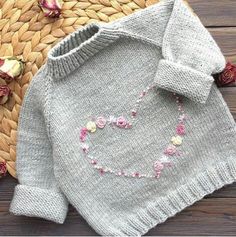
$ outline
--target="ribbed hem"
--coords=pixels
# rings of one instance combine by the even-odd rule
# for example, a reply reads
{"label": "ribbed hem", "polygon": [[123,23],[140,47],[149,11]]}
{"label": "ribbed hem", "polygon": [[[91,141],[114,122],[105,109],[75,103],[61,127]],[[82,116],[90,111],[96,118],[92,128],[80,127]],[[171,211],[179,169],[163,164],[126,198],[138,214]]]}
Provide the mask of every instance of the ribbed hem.
{"label": "ribbed hem", "polygon": [[23,185],[16,185],[15,190],[12,202],[11,202],[9,211],[16,215],[23,215],[33,217],[38,217],[42,218],[62,224],[66,217],[68,209],[68,202],[61,193],[50,190],[46,190],[35,187],[31,187]]}
{"label": "ribbed hem", "polygon": [[168,60],[162,59],[159,63],[157,72],[154,80],[158,87],[183,95],[196,102],[205,103],[209,95],[213,81],[214,81],[213,77],[209,75],[203,73],[187,66],[172,62]]}
{"label": "ribbed hem", "polygon": [[[212,193],[216,190],[224,186],[232,183],[236,181],[236,161],[231,161],[227,163],[221,163],[216,166],[205,171],[200,174],[194,178],[188,183],[180,187],[175,191],[168,194],[163,198],[148,204],[146,208],[138,210],[136,214],[129,216],[128,220],[124,221],[122,227],[114,227],[113,231],[120,235],[137,236],[144,235],[151,229],[157,225],[163,222],[168,218],[173,216],[177,213],[201,199],[205,196]],[[119,231],[115,231],[116,228]]]}

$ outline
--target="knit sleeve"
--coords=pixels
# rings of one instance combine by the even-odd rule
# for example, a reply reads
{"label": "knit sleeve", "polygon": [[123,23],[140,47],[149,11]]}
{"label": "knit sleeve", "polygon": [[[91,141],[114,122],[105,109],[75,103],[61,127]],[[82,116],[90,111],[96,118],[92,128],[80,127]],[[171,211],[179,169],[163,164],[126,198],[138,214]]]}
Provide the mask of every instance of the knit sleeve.
{"label": "knit sleeve", "polygon": [[164,33],[162,43],[162,52],[163,58],[159,62],[157,73],[155,79],[156,84],[161,88],[183,95],[196,102],[205,103],[209,95],[213,81],[212,73],[213,74],[221,72],[225,66],[225,59],[215,41],[205,27],[204,27],[199,19],[182,0],[175,0],[174,6]]}
{"label": "knit sleeve", "polygon": [[47,99],[45,92],[48,86],[45,79],[44,70],[41,68],[32,80],[25,94],[20,112],[18,127],[17,144],[17,152],[16,169],[19,183],[15,188],[14,195],[10,207],[10,212],[16,215],[22,215],[34,217],[39,217],[59,223],[63,223],[66,217],[68,208],[68,202],[58,185],[54,175],[52,148],[46,124],[47,116],[45,110]]}

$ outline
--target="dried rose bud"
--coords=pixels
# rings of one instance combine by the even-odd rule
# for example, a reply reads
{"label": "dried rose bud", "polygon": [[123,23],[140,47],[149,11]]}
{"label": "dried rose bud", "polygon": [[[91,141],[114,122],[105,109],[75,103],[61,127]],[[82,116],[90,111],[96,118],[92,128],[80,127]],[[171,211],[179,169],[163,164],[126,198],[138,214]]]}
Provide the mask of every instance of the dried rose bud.
{"label": "dried rose bud", "polygon": [[59,17],[59,16],[61,12],[62,0],[39,0],[39,6],[40,6],[42,10],[45,14],[46,17],[50,17],[54,18]]}
{"label": "dried rose bud", "polygon": [[216,84],[219,86],[223,86],[231,83],[236,81],[236,65],[232,64],[229,61],[226,65],[225,69],[220,73],[216,79]]}
{"label": "dried rose bud", "polygon": [[5,176],[7,172],[6,162],[0,162],[0,177]]}
{"label": "dried rose bud", "polygon": [[0,77],[6,81],[6,82],[10,82],[17,77],[21,75],[24,69],[24,63],[22,60],[18,59],[15,57],[3,57],[1,58],[0,59]]}
{"label": "dried rose bud", "polygon": [[0,88],[0,103],[1,105],[7,102],[10,95],[11,95],[11,91],[9,87],[6,85],[1,85]]}

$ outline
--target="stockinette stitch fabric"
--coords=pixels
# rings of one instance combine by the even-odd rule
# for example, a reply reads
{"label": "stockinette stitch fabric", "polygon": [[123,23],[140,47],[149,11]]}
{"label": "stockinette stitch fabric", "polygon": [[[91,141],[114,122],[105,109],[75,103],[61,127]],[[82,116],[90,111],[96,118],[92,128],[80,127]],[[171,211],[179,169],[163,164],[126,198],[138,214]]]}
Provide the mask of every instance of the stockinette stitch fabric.
{"label": "stockinette stitch fabric", "polygon": [[39,217],[59,223],[64,223],[68,209],[68,203],[72,204],[99,235],[142,235],[158,224],[219,188],[236,180],[236,151],[235,144],[236,136],[235,123],[231,114],[213,80],[212,74],[221,72],[225,66],[225,60],[219,48],[199,19],[182,0],[169,0],[160,2],[111,23],[92,23],[72,33],[50,50],[47,61],[33,78],[25,95],[19,119],[16,166],[19,183],[15,188],[14,196],[9,210],[16,215]]}

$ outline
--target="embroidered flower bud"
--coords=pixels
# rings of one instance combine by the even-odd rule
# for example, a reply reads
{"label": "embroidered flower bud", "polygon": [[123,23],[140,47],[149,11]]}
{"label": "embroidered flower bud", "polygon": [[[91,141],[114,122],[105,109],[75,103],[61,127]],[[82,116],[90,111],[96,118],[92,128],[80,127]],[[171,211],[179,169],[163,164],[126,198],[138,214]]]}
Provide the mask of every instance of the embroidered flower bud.
{"label": "embroidered flower bud", "polygon": [[177,152],[177,150],[176,146],[172,145],[170,145],[165,149],[164,154],[172,156]]}
{"label": "embroidered flower bud", "polygon": [[108,124],[112,125],[116,123],[116,118],[114,116],[110,116],[108,120]]}
{"label": "embroidered flower bud", "polygon": [[177,145],[178,146],[182,144],[182,139],[183,141],[182,137],[178,136],[174,136],[171,138],[171,143],[172,141],[173,145]]}
{"label": "embroidered flower bud", "polygon": [[122,116],[120,117],[118,117],[116,121],[116,125],[121,128],[125,128],[127,124],[127,120]]}
{"label": "embroidered flower bud", "polygon": [[89,121],[86,126],[87,130],[92,133],[94,133],[96,130],[96,123],[92,121]]}
{"label": "embroidered flower bud", "polygon": [[96,165],[97,163],[97,161],[95,160],[91,160],[91,164]]}
{"label": "embroidered flower bud", "polygon": [[217,79],[216,80],[216,84],[219,86],[223,86],[231,83],[236,81],[236,65],[232,64],[229,61],[226,65],[225,69],[219,74]]}
{"label": "embroidered flower bud", "polygon": [[88,131],[87,128],[82,128],[80,131],[80,141],[83,142],[85,141],[87,134]]}
{"label": "embroidered flower bud", "polygon": [[0,59],[0,77],[6,81],[6,82],[10,82],[17,77],[21,75],[24,69],[24,63],[22,60],[18,59],[15,57],[3,57],[1,58]]}
{"label": "embroidered flower bud", "polygon": [[180,122],[184,122],[187,118],[185,114],[181,114],[183,115],[180,115],[178,119]]}
{"label": "embroidered flower bud", "polygon": [[171,167],[172,165],[172,163],[167,156],[163,155],[165,156],[163,156],[160,158],[160,162],[165,166],[163,167]]}
{"label": "embroidered flower bud", "polygon": [[7,172],[6,162],[0,162],[0,177],[5,176]]}
{"label": "embroidered flower bud", "polygon": [[127,123],[125,128],[129,129],[132,128],[132,123],[128,122]]}
{"label": "embroidered flower bud", "polygon": [[132,117],[135,117],[137,115],[137,111],[134,109],[131,111]]}
{"label": "embroidered flower bud", "polygon": [[140,177],[140,176],[139,172],[134,172],[132,175],[132,177]]}
{"label": "embroidered flower bud", "polygon": [[11,96],[11,91],[9,87],[6,85],[1,85],[0,88],[0,103],[1,105],[7,102],[9,98],[10,94]]}
{"label": "embroidered flower bud", "polygon": [[101,116],[96,119],[96,123],[97,127],[102,129],[103,128],[105,127],[107,121],[106,120],[104,117]]}
{"label": "embroidered flower bud", "polygon": [[82,144],[81,147],[84,153],[88,153],[89,149],[89,145],[87,144]]}
{"label": "embroidered flower bud", "polygon": [[184,135],[185,133],[185,125],[183,124],[178,124],[176,128],[176,133],[179,135]]}
{"label": "embroidered flower bud", "polygon": [[163,166],[162,162],[158,161],[157,160],[154,164],[154,169],[156,173],[156,176],[159,177],[161,173],[161,172],[164,168],[164,164]]}
{"label": "embroidered flower bud", "polygon": [[102,168],[99,168],[100,173],[102,176],[105,172],[106,171]]}
{"label": "embroidered flower bud", "polygon": [[63,1],[61,0],[39,0],[39,5],[44,13],[46,17],[50,17],[55,18],[60,16],[61,12],[61,8]]}

